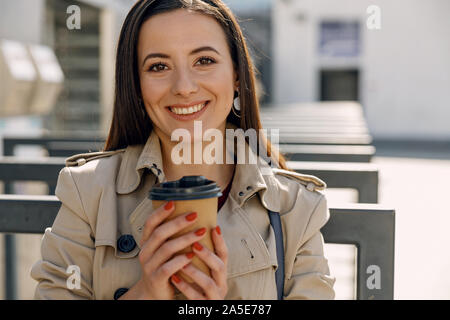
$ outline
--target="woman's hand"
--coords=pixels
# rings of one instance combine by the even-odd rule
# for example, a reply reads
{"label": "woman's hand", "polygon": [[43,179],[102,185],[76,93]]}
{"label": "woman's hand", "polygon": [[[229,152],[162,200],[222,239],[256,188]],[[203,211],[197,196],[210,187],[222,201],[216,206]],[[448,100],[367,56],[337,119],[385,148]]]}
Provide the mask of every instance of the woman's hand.
{"label": "woman's hand", "polygon": [[211,231],[215,252],[215,254],[197,242],[193,244],[193,249],[197,257],[204,261],[211,271],[212,278],[207,275],[192,264],[188,264],[181,270],[195,281],[194,285],[188,283],[174,274],[171,279],[173,284],[189,299],[194,300],[223,300],[228,292],[227,283],[227,272],[228,250],[221,234],[219,226],[218,226]]}
{"label": "woman's hand", "polygon": [[174,210],[174,202],[171,201],[157,209],[149,216],[145,224],[142,238],[140,244],[141,250],[139,254],[139,261],[141,265],[142,275],[138,283],[123,296],[124,299],[130,298],[135,299],[170,300],[174,298],[174,289],[169,280],[170,277],[190,262],[195,253],[180,254],[173,256],[179,251],[189,246],[203,238],[206,232],[205,227],[170,240],[168,239],[183,229],[193,224],[197,218],[197,212],[189,213],[182,215],[170,221],[164,222]]}

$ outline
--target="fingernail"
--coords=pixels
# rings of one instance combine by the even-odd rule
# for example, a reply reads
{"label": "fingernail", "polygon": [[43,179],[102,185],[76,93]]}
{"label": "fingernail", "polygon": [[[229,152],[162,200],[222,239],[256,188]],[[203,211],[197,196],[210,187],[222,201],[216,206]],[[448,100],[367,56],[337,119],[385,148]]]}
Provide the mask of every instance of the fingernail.
{"label": "fingernail", "polygon": [[178,275],[177,277],[174,273],[174,275],[171,276],[173,277],[171,277],[174,282],[179,283],[182,281],[178,278]]}
{"label": "fingernail", "polygon": [[221,230],[219,226],[216,226],[216,231],[220,236],[221,234]]}
{"label": "fingernail", "polygon": [[166,209],[167,211],[172,209],[174,204],[174,201],[172,200],[168,202],[164,207],[165,211]]}
{"label": "fingernail", "polygon": [[194,233],[198,236],[202,236],[204,233],[205,235],[206,229],[207,228],[201,228],[199,229]]}
{"label": "fingernail", "polygon": [[203,247],[200,243],[196,242],[193,244],[194,249],[199,250],[197,251],[201,251],[203,248]]}
{"label": "fingernail", "polygon": [[182,268],[185,269],[191,264],[189,263],[187,264]]}
{"label": "fingernail", "polygon": [[189,214],[185,217],[187,221],[192,221],[196,219],[197,217],[197,212],[193,212]]}
{"label": "fingernail", "polygon": [[192,259],[195,255],[195,253],[191,252],[187,253],[186,252],[186,256],[189,258],[187,259]]}

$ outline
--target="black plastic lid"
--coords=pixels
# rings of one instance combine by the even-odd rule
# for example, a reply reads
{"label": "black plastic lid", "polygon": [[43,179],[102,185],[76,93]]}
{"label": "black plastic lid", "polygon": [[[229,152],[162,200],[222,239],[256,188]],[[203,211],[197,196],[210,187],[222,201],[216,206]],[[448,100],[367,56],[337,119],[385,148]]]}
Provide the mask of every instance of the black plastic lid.
{"label": "black plastic lid", "polygon": [[220,189],[215,182],[207,179],[203,176],[185,176],[179,180],[166,182],[157,184],[150,190],[149,197],[152,200],[161,200],[165,201],[176,200],[191,200],[211,198],[223,196]]}

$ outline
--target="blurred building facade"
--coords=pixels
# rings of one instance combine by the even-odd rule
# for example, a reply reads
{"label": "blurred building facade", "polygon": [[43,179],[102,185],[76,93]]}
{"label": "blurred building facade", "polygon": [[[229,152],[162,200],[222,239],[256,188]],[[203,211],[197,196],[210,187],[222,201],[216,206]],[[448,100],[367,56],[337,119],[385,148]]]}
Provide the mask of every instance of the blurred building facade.
{"label": "blurred building facade", "polygon": [[[356,100],[362,103],[372,135],[377,139],[441,141],[450,141],[450,1],[444,0],[423,1],[419,0],[318,0],[274,0],[272,13],[273,29],[273,95],[275,103],[329,100]],[[380,29],[368,29],[366,22],[372,15],[366,11],[373,4],[380,9]]]}
{"label": "blurred building facade", "polygon": [[262,104],[269,103],[272,101],[272,90],[273,86],[272,67],[272,15],[271,13],[273,0],[224,0],[236,16],[241,27],[248,46],[253,63],[256,70],[257,88],[257,93]]}
{"label": "blurred building facade", "polygon": [[[237,15],[248,43],[262,92],[261,103],[276,103],[330,100],[356,100],[362,103],[372,134],[379,139],[450,140],[449,118],[450,84],[450,2],[446,0],[421,1],[417,0],[338,0],[224,0]],[[118,36],[123,19],[135,0],[17,0],[13,1],[0,1],[0,38],[49,45],[55,50],[66,78],[64,89],[53,112],[46,118],[45,126],[53,130],[106,130],[109,125],[113,102],[115,53]],[[81,12],[81,29],[69,30],[66,25],[68,6],[79,5]],[[366,24],[370,16],[366,9],[373,4],[380,8],[381,29],[369,30]]]}
{"label": "blurred building facade", "polygon": [[[64,89],[57,102],[53,111],[44,118],[43,126],[51,131],[105,131],[109,125],[113,102],[115,55],[117,41],[121,25],[127,13],[135,1],[131,0],[77,0],[73,1],[65,0],[15,0],[15,1],[0,1],[0,38],[29,43],[48,45],[54,50],[65,76]],[[74,4],[79,8],[80,23],[78,28],[69,28],[66,23],[75,12],[67,9]]]}
{"label": "blurred building facade", "polygon": [[[70,131],[74,132],[107,131],[112,113],[114,88],[114,73],[116,46],[121,26],[125,17],[135,0],[14,0],[16,1],[0,1],[0,39],[8,39],[22,42],[48,45],[53,49],[60,63],[65,77],[64,88],[52,112],[43,118],[42,126],[51,131]],[[272,84],[271,49],[271,0],[246,1],[224,0],[237,15],[249,44],[249,49],[258,74],[258,85],[262,103],[270,101]],[[67,23],[73,12],[67,9],[74,4],[80,8],[80,29],[69,29]]]}

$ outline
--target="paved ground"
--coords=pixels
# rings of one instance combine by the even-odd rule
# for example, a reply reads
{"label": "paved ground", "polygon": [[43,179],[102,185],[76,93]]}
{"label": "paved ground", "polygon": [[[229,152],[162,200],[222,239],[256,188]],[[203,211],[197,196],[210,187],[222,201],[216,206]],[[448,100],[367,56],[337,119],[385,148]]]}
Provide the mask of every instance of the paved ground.
{"label": "paved ground", "polygon": [[394,291],[396,299],[450,299],[450,247],[450,207],[448,201],[450,197],[450,160],[446,160],[407,158],[397,158],[377,157],[374,162],[380,166],[381,177],[380,188],[381,192],[380,199],[382,203],[396,207],[396,227],[395,282]]}
{"label": "paved ground", "polygon": [[[372,162],[378,165],[380,170],[379,203],[396,208],[395,278],[394,289],[394,299],[450,299],[450,231],[450,208],[448,200],[450,196],[450,150],[428,152],[409,150],[396,150],[382,149]],[[354,269],[351,264],[353,253],[348,247],[334,246],[329,249],[330,268],[337,278],[336,287],[337,299],[349,299],[353,298],[351,286],[353,282],[351,277],[354,273]],[[347,193],[337,193],[333,190],[329,191],[329,201],[354,200],[354,196]]]}
{"label": "paved ground", "polygon": [[[408,150],[390,149],[378,149],[374,162],[380,167],[380,203],[394,207],[396,212],[395,299],[450,299],[450,247],[450,208],[447,200],[450,196],[450,151],[428,152],[419,152]],[[352,282],[354,275],[352,264],[354,256],[352,247],[346,246],[327,245],[326,250],[333,274],[338,277],[336,289],[338,299],[349,299],[353,297]],[[19,299],[29,299],[33,297],[34,282],[29,276],[30,267],[39,257],[40,235],[22,235],[17,237],[19,250],[20,264],[18,269],[19,281]],[[330,201],[355,201],[355,192],[329,190]],[[0,298],[3,298],[3,263],[0,263]],[[42,192],[40,185],[33,185],[33,192]],[[2,240],[0,236],[0,252],[3,257]]]}

